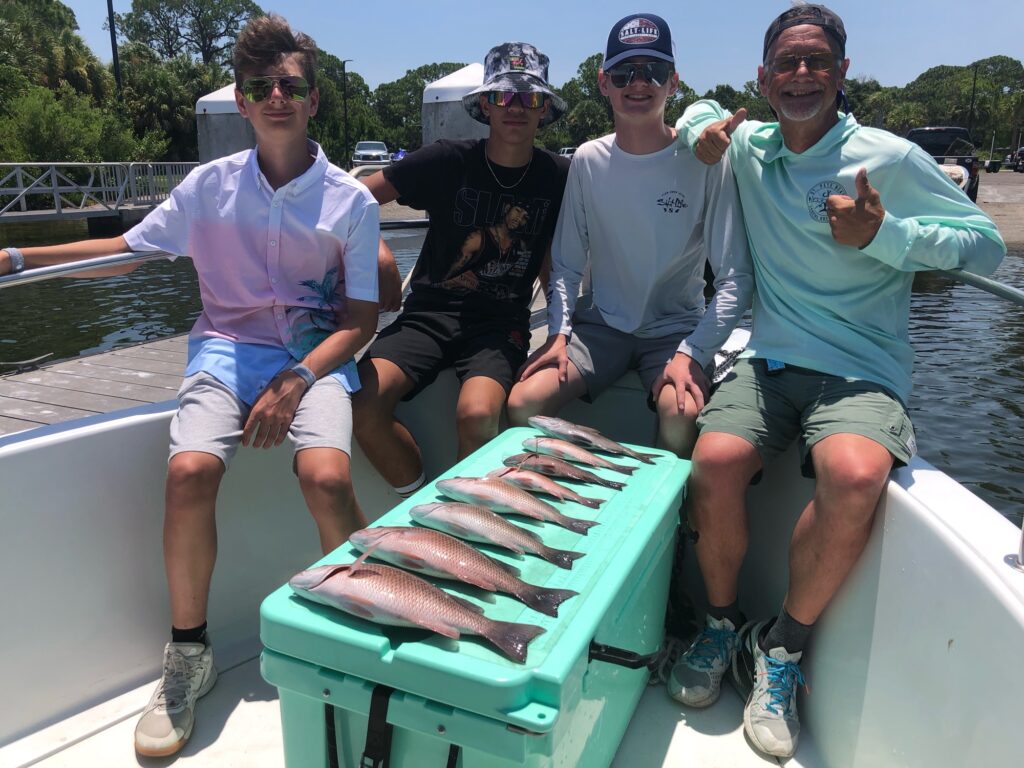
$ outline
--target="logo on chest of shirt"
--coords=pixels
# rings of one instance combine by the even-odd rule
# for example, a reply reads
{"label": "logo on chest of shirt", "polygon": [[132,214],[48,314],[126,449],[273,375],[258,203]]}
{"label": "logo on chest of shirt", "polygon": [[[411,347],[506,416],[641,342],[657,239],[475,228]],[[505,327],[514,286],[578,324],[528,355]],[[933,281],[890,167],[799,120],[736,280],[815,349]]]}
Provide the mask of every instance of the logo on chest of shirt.
{"label": "logo on chest of shirt", "polygon": [[841,195],[848,196],[848,192],[840,183],[833,180],[827,180],[815,184],[807,193],[806,202],[809,213],[812,219],[820,223],[826,223],[828,219],[826,208],[826,203],[829,196],[834,195]]}
{"label": "logo on chest of shirt", "polygon": [[656,201],[658,206],[666,213],[677,213],[682,209],[688,207],[683,193],[673,190],[661,194]]}

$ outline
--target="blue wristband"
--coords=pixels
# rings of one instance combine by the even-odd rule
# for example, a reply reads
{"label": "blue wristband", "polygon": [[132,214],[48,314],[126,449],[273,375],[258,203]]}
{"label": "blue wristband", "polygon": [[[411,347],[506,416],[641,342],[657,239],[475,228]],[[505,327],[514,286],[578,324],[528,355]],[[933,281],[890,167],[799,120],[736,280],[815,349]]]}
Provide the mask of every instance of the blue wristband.
{"label": "blue wristband", "polygon": [[307,366],[301,363],[296,364],[289,369],[301,378],[305,382],[307,390],[315,384],[317,380],[316,374]]}

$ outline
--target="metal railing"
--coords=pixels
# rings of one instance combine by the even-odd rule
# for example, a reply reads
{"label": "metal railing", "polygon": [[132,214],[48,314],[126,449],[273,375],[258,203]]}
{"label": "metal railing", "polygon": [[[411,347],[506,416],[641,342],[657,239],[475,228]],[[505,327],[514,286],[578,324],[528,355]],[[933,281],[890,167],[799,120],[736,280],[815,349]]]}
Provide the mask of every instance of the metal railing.
{"label": "metal railing", "polygon": [[98,163],[0,163],[0,218],[37,219],[80,218],[85,215],[111,215],[124,207],[154,207],[167,198],[172,190],[198,163],[160,162]]}

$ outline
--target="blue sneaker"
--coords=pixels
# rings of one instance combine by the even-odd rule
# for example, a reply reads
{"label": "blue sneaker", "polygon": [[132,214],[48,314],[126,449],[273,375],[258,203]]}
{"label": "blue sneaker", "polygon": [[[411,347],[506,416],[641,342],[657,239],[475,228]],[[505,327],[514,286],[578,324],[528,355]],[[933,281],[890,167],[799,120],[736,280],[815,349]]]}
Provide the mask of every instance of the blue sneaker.
{"label": "blue sneaker", "polygon": [[[737,662],[742,662],[742,658],[753,658],[753,684],[744,709],[744,729],[754,747],[767,755],[783,758],[791,757],[796,751],[800,728],[796,698],[797,684],[806,684],[799,664],[803,652],[789,653],[783,648],[774,648],[765,653],[756,642],[763,622],[748,628],[749,624],[743,628],[743,648],[737,655]],[[737,664],[733,664],[735,678]]]}
{"label": "blue sneaker", "polygon": [[738,644],[738,638],[735,626],[727,619],[716,620],[708,615],[705,627],[673,667],[667,683],[668,690],[673,699],[689,707],[702,708],[712,705],[719,698],[721,679],[731,664]]}

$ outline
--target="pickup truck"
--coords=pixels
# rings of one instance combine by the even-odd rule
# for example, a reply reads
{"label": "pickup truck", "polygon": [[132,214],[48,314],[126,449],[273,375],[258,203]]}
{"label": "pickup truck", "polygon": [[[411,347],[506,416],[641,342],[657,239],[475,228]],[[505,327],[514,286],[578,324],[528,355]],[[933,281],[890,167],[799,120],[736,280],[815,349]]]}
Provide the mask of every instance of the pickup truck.
{"label": "pickup truck", "polygon": [[980,179],[980,164],[974,143],[966,128],[961,127],[939,126],[941,127],[924,127],[911,129],[904,137],[919,146],[936,160],[951,179],[961,187],[972,201],[976,201]]}

